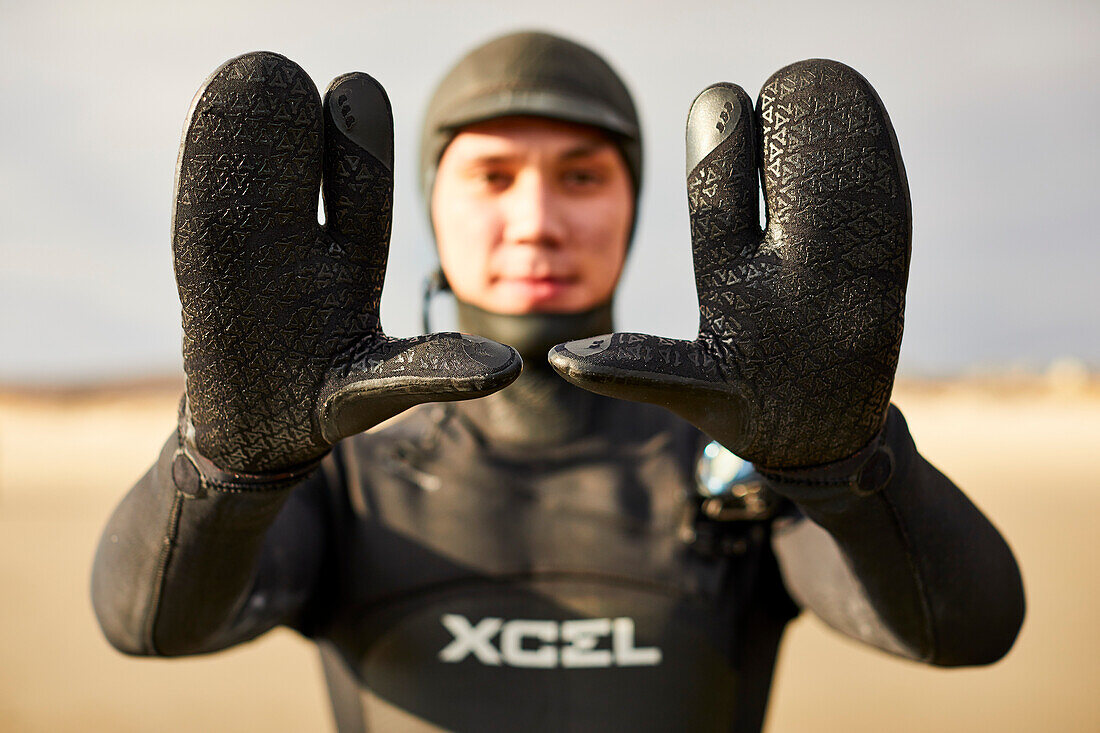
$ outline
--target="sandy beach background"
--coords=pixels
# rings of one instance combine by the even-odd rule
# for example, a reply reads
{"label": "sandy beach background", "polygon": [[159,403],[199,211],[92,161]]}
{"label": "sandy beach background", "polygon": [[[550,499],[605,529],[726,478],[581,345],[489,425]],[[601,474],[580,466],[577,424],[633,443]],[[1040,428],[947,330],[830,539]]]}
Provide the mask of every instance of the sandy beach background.
{"label": "sandy beach background", "polygon": [[[1100,383],[1070,372],[1047,377],[900,383],[895,394],[922,452],[964,488],[1005,534],[1022,564],[1029,602],[1028,618],[1016,647],[1004,661],[990,668],[944,671],[896,660],[841,638],[811,617],[799,618],[787,635],[779,664],[767,732],[870,731],[959,733],[1090,732],[1100,730],[1100,578],[1096,537],[1100,511]],[[310,643],[280,630],[236,650],[193,660],[133,660],[114,652],[101,637],[90,607],[87,578],[99,532],[113,506],[154,457],[172,427],[180,384],[170,380],[93,389],[0,390],[0,731],[323,731],[331,727],[318,660]]]}

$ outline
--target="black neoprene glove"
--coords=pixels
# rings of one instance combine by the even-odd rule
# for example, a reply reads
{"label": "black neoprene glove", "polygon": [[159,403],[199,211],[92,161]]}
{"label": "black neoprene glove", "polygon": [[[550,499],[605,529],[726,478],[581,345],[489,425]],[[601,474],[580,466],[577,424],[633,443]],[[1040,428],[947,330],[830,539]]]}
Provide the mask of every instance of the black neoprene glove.
{"label": "black neoprene glove", "polygon": [[[502,388],[518,376],[522,361],[513,349],[478,337],[444,334],[398,340],[383,335],[378,315],[390,235],[393,160],[392,117],[384,89],[369,76],[354,72],[333,81],[322,102],[313,83],[301,68],[283,56],[259,51],[230,60],[209,78],[193,102],[179,156],[173,229],[175,270],[182,307],[187,385],[184,427],[187,445],[223,471],[264,474],[294,471],[320,458],[337,440],[368,428],[416,404],[481,396]],[[318,224],[318,191],[322,187],[326,224]]]}
{"label": "black neoprene glove", "polygon": [[[820,465],[851,456],[865,447],[884,425],[900,347],[911,234],[910,198],[900,152],[887,112],[870,84],[853,69],[832,60],[808,60],[780,69],[764,86],[755,115],[748,95],[736,85],[719,84],[702,91],[693,104],[687,121],[688,191],[696,280],[701,312],[699,337],[693,342],[626,333],[561,344],[549,353],[550,362],[566,380],[601,394],[665,405],[739,455],[765,469]],[[757,175],[763,181],[767,228],[759,227]]]}

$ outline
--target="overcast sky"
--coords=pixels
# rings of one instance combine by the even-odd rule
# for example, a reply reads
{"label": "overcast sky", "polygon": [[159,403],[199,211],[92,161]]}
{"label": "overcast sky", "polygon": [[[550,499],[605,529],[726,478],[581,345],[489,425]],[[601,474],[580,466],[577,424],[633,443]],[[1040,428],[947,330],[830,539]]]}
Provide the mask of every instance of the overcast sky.
{"label": "overcast sky", "polygon": [[434,258],[415,183],[417,126],[431,88],[458,55],[496,33],[537,27],[568,35],[602,50],[634,90],[645,127],[647,160],[638,236],[617,305],[618,328],[689,338],[697,327],[683,177],[683,123],[695,93],[714,81],[734,81],[754,94],[770,73],[793,60],[818,56],[840,59],[861,71],[877,89],[892,117],[905,161],[913,199],[914,239],[902,372],[921,374],[1010,365],[1040,366],[1067,355],[1100,367],[1100,253],[1092,224],[1098,215],[1100,3],[1094,2],[730,2],[417,2],[110,2],[64,3],[0,0],[0,381],[87,380],[179,371],[179,309],[171,268],[169,226],[176,147],[191,97],[207,74],[228,58],[257,48],[278,51],[301,63],[322,89],[332,77],[350,70],[368,71],[387,87],[396,117],[395,223],[382,322],[391,334],[418,332],[419,285]]}

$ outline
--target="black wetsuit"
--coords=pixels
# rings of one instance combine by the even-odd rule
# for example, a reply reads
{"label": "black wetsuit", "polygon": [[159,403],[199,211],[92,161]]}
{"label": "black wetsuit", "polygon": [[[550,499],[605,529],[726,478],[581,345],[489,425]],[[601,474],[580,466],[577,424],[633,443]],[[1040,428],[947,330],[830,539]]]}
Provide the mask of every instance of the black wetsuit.
{"label": "black wetsuit", "polygon": [[[803,607],[857,639],[912,658],[945,665],[993,662],[1011,647],[1023,615],[1023,595],[1015,560],[997,532],[955,487],[919,456],[896,409],[865,452],[823,467],[768,474],[785,505],[738,520],[702,512],[694,475],[708,438],[692,425],[656,407],[607,399],[571,386],[548,366],[547,351],[563,342],[611,332],[609,303],[585,313],[500,316],[459,305],[462,329],[516,348],[526,366],[516,383],[481,400],[416,408],[387,427],[343,440],[317,469],[296,475],[271,473],[312,462],[332,444],[416,401],[492,392],[513,376],[519,361],[509,349],[451,336],[413,341],[387,340],[377,319],[388,244],[392,161],[389,105],[379,84],[362,74],[342,75],[321,100],[304,70],[278,54],[255,53],[232,59],[211,76],[191,107],[179,164],[173,248],[183,313],[187,451],[177,433],[107,524],[95,562],[92,600],[107,639],[127,653],[168,656],[216,651],[286,624],[319,642],[340,730],[757,731],[762,723],[779,640],[786,623]],[[803,465],[848,455],[880,427],[900,342],[909,245],[909,200],[899,153],[884,109],[862,76],[832,61],[787,66],[762,92],[760,137],[748,95],[730,84],[711,87],[689,116],[689,199],[703,341],[677,342],[638,335],[647,348],[597,340],[555,357],[562,372],[594,389],[669,366],[659,400],[780,466]],[[642,145],[632,101],[617,75],[593,52],[545,34],[519,34],[487,45],[444,82],[425,126],[424,192],[455,127],[499,115],[532,114],[597,126],[612,135],[639,191]],[[768,204],[768,237],[758,229],[757,182],[761,161]],[[317,190],[323,178],[326,225],[316,221]],[[267,476],[250,478],[217,471],[212,464]],[[740,433],[747,415],[764,426]]]}
{"label": "black wetsuit", "polygon": [[93,577],[93,597],[104,632],[117,648],[132,654],[175,655],[215,651],[252,638],[277,625],[291,626],[319,643],[339,730],[629,730],[756,731],[762,724],[778,645],[785,624],[805,606],[845,633],[895,653],[939,665],[976,664],[996,660],[1010,648],[1023,615],[1023,597],[1015,561],[998,533],[955,487],[917,454],[900,413],[892,409],[885,435],[897,466],[885,488],[865,497],[829,480],[829,469],[793,474],[771,486],[789,499],[775,516],[699,526],[694,472],[707,438],[688,423],[656,407],[604,398],[574,389],[547,369],[531,368],[510,389],[480,401],[418,407],[384,428],[346,440],[306,480],[263,485],[219,485],[201,478],[173,435],[153,469],[133,488],[105,530]]}

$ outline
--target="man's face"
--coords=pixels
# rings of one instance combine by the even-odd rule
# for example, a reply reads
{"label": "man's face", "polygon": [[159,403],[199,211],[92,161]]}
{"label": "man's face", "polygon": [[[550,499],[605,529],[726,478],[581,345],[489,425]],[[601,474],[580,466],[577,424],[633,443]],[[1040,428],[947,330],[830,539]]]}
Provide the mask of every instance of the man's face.
{"label": "man's face", "polygon": [[488,311],[507,314],[580,312],[609,301],[623,267],[634,214],[633,186],[625,163],[616,147],[599,130],[586,126],[530,117],[506,117],[464,127],[445,150],[439,164],[430,204],[442,267],[457,298]]}

